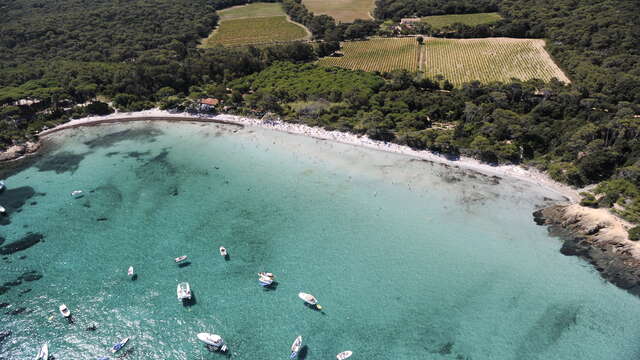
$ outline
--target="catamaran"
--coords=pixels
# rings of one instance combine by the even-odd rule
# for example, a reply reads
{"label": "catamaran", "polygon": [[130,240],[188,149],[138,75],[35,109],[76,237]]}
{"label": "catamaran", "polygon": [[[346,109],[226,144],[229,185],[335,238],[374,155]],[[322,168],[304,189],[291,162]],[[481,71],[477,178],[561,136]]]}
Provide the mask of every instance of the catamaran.
{"label": "catamaran", "polygon": [[298,336],[295,340],[291,347],[291,352],[290,359],[293,359],[297,357],[300,350],[301,350],[302,344],[302,336]]}
{"label": "catamaran", "polygon": [[42,345],[35,359],[36,360],[48,360],[49,354],[48,348],[48,344],[46,343],[43,345]]}
{"label": "catamaran", "polygon": [[322,308],[318,303],[317,299],[312,295],[307,293],[301,292],[297,296],[308,304],[314,306],[319,310],[323,309]]}
{"label": "catamaran", "polygon": [[354,353],[351,351],[345,351],[340,353],[336,355],[337,360],[344,360],[350,357]]}
{"label": "catamaran", "polygon": [[222,352],[227,352],[228,348],[224,341],[220,336],[216,334],[204,333],[200,333],[196,335],[198,339],[208,345],[214,348],[214,350]]}
{"label": "catamaran", "polygon": [[63,304],[59,306],[59,310],[62,316],[66,318],[69,318],[71,315],[71,313],[67,306],[64,304]]}
{"label": "catamaran", "polygon": [[190,283],[184,282],[178,284],[177,289],[177,297],[179,301],[190,300],[191,298],[191,292],[189,284]]}
{"label": "catamaran", "polygon": [[114,345],[111,350],[113,354],[114,353],[115,353],[123,348],[129,340],[129,337],[126,337]]}

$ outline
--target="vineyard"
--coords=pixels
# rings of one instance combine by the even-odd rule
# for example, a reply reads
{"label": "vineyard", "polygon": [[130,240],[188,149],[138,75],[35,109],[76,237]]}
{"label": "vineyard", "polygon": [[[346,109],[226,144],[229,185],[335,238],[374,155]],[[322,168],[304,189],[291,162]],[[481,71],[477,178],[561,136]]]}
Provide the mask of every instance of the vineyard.
{"label": "vineyard", "polygon": [[406,38],[375,38],[365,41],[355,41],[342,43],[342,48],[343,56],[335,57],[326,57],[319,60],[319,64],[325,66],[335,66],[357,70],[387,72],[398,69],[405,69],[411,71],[417,71],[420,52],[420,47],[415,38],[410,37]]}
{"label": "vineyard", "polygon": [[326,14],[334,18],[338,22],[352,22],[357,19],[370,19],[372,18],[370,14],[375,7],[374,0],[302,0],[302,3],[312,12],[316,15]]}
{"label": "vineyard", "polygon": [[483,82],[500,81],[508,81],[512,78],[523,80],[537,78],[548,82],[553,76],[566,83],[571,82],[550,57],[544,48],[544,41],[536,39],[491,38],[481,39],[443,39],[429,38],[425,43],[425,51],[423,68],[427,77],[433,78],[440,74],[455,85],[460,85],[465,82],[476,80]]}
{"label": "vineyard", "polygon": [[219,45],[233,46],[266,44],[280,42],[306,39],[310,37],[308,30],[300,24],[289,21],[280,3],[253,3],[248,5],[236,6],[219,11],[220,19],[219,25],[208,38],[203,40],[201,46],[208,47]]}
{"label": "vineyard", "polygon": [[444,15],[430,16],[422,18],[423,21],[430,25],[434,29],[439,29],[445,26],[453,25],[455,23],[461,23],[470,26],[474,26],[482,24],[488,24],[496,22],[502,19],[502,18],[499,14],[494,12],[495,13],[482,13],[466,14]]}

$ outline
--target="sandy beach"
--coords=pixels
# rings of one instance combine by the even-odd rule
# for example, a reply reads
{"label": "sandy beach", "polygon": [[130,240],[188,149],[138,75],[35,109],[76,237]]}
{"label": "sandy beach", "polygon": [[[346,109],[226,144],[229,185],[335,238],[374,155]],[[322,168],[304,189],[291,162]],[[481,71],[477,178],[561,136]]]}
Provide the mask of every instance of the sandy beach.
{"label": "sandy beach", "polygon": [[96,116],[77,119],[39,133],[40,138],[65,129],[109,123],[130,121],[163,120],[215,122],[262,128],[294,134],[303,135],[326,140],[383,151],[401,154],[425,160],[480,172],[487,175],[494,176],[515,178],[550,190],[567,198],[568,202],[576,203],[581,199],[576,190],[566,185],[554,181],[547,175],[535,169],[527,169],[518,165],[505,165],[493,166],[468,157],[461,157],[454,160],[427,150],[415,150],[402,145],[374,140],[367,137],[338,131],[329,131],[321,128],[275,120],[266,120],[226,114],[210,115],[171,112],[157,109],[136,112],[116,113],[105,116]]}

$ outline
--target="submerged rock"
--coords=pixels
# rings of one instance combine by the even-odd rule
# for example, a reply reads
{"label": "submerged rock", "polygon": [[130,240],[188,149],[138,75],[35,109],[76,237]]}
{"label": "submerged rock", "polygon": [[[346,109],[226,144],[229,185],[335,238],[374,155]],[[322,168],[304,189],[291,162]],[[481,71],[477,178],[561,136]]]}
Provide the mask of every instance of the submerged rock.
{"label": "submerged rock", "polygon": [[19,307],[19,308],[6,312],[5,311],[5,315],[18,315],[26,311],[26,308],[22,307]]}
{"label": "submerged rock", "polygon": [[5,331],[0,331],[0,342],[1,342],[13,333],[9,330]]}
{"label": "submerged rock", "polygon": [[41,241],[45,237],[39,233],[29,233],[21,239],[0,247],[0,254],[6,255],[8,254],[12,254],[16,252],[24,250],[29,248]]}
{"label": "submerged rock", "polygon": [[19,277],[20,279],[25,281],[28,282],[36,281],[42,278],[44,276],[37,271],[33,270],[24,273]]}
{"label": "submerged rock", "polygon": [[633,294],[640,296],[640,251],[637,245],[629,240],[625,229],[628,225],[605,209],[593,209],[575,204],[571,205],[557,205],[533,212],[535,224],[549,226],[550,235],[559,237],[563,242],[560,252],[567,256],[578,256],[586,260],[593,265],[603,278]]}

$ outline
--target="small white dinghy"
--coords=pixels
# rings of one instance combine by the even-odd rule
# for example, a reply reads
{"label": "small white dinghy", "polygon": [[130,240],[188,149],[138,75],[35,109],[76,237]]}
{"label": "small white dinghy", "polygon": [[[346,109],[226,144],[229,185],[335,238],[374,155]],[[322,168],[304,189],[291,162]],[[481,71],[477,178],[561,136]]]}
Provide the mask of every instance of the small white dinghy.
{"label": "small white dinghy", "polygon": [[69,318],[71,315],[71,313],[67,306],[64,304],[63,304],[59,306],[59,310],[62,316],[66,318]]}
{"label": "small white dinghy", "polygon": [[6,214],[6,209],[2,206],[0,204],[0,215],[2,215]]}
{"label": "small white dinghy", "polygon": [[220,336],[216,334],[204,333],[200,333],[196,335],[198,339],[208,345],[214,348],[216,351],[225,352],[229,349],[228,348],[224,341]]}
{"label": "small white dinghy", "polygon": [[353,352],[351,351],[345,351],[340,353],[336,355],[337,360],[343,360],[348,358],[352,356]]}
{"label": "small white dinghy", "polygon": [[181,256],[180,256],[174,259],[176,263],[179,263],[187,259],[187,256],[185,255]]}
{"label": "small white dinghy", "polygon": [[83,191],[81,190],[75,190],[71,192],[71,196],[76,197],[76,198],[82,195],[83,193]]}
{"label": "small white dinghy", "polygon": [[134,270],[133,266],[130,266],[128,269],[128,273],[127,271],[128,276],[132,277],[134,274]]}
{"label": "small white dinghy", "polygon": [[226,247],[220,246],[219,250],[220,254],[222,257],[226,257],[228,254],[227,249],[225,248]]}
{"label": "small white dinghy", "polygon": [[35,359],[36,360],[48,360],[49,354],[48,348],[48,344],[46,343],[43,345],[42,345]]}
{"label": "small white dinghy", "polygon": [[185,282],[183,282],[178,284],[177,289],[177,297],[179,301],[190,300],[191,298],[191,292],[189,283]]}
{"label": "small white dinghy", "polygon": [[291,347],[291,352],[290,359],[293,359],[297,357],[300,350],[301,350],[302,346],[302,336],[298,336],[295,340]]}
{"label": "small white dinghy", "polygon": [[319,310],[323,307],[319,305],[317,299],[312,295],[307,293],[301,292],[297,296],[308,304],[314,306]]}

